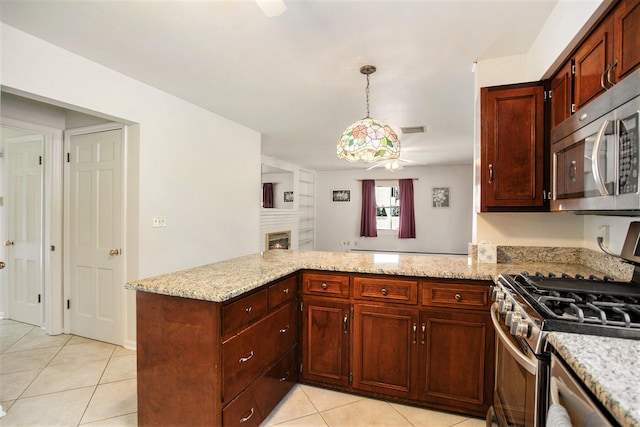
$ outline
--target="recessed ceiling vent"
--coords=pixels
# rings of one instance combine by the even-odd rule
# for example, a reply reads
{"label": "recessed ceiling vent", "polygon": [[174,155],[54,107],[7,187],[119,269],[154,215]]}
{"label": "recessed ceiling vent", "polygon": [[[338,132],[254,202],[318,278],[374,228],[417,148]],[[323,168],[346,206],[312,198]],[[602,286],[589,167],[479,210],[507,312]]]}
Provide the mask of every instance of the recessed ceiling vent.
{"label": "recessed ceiling vent", "polygon": [[402,133],[403,134],[425,133],[425,126],[415,126],[413,127],[401,127],[400,129]]}

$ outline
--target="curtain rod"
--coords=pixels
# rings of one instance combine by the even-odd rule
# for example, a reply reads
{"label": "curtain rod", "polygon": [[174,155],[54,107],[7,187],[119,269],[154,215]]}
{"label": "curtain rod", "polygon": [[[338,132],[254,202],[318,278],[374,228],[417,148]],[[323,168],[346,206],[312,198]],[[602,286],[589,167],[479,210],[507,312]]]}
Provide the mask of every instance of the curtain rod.
{"label": "curtain rod", "polygon": [[[380,178],[382,179],[378,179],[378,181],[384,181],[397,180],[404,179],[419,180],[419,178]],[[357,181],[361,182],[364,179],[357,179]],[[376,181],[376,179],[371,179],[374,181]]]}

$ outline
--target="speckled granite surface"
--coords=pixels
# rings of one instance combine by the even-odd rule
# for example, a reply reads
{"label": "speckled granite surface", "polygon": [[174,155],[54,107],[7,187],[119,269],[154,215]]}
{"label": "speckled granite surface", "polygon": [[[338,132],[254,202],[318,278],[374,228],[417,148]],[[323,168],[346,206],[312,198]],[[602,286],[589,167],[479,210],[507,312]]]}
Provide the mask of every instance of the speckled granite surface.
{"label": "speckled granite surface", "polygon": [[551,333],[548,337],[549,342],[558,352],[578,376],[610,412],[623,427],[640,427],[640,341],[624,339],[565,333]]}
{"label": "speckled granite surface", "polygon": [[222,302],[301,269],[315,269],[320,270],[440,278],[469,279],[493,281],[501,273],[518,273],[522,271],[533,273],[537,271],[546,272],[589,275],[602,273],[578,264],[525,262],[502,264],[480,264],[473,262],[467,257],[444,257],[420,255],[405,255],[362,253],[304,251],[267,251],[261,254],[251,255],[128,283],[126,288],[148,292],[218,302]]}
{"label": "speckled granite surface", "polygon": [[[505,246],[497,245],[497,261],[499,264],[522,263],[530,262],[539,263],[548,263],[559,262],[571,264],[581,264],[585,266],[601,272],[600,275],[607,275],[618,279],[627,281],[631,279],[633,272],[633,266],[607,254],[585,248],[565,247],[512,246]],[[478,245],[469,244],[468,249],[469,257],[474,260],[477,258]]]}

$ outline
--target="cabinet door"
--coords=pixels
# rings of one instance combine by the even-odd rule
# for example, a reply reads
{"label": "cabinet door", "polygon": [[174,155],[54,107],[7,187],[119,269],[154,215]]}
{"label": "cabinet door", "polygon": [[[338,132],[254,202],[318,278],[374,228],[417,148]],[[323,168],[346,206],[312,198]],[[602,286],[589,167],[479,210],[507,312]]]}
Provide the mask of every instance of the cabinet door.
{"label": "cabinet door", "polygon": [[606,78],[607,71],[612,63],[613,36],[612,38],[612,20],[610,17],[604,20],[579,48],[574,56],[575,64],[575,98],[576,110],[581,108],[600,94],[605,90],[604,86],[608,85]]}
{"label": "cabinet door", "polygon": [[572,69],[572,61],[568,61],[551,80],[551,96],[550,100],[551,104],[550,111],[550,127],[553,128],[571,116],[572,112],[572,93],[573,89],[571,67]]}
{"label": "cabinet door", "polygon": [[420,313],[420,332],[425,331],[420,337],[420,357],[419,364],[420,386],[420,398],[439,406],[482,416],[487,411],[490,404],[493,385],[493,347],[494,335],[489,313],[460,310],[428,310]]}
{"label": "cabinet door", "polygon": [[493,211],[542,211],[548,207],[543,194],[545,178],[545,150],[544,113],[544,86],[540,83],[486,88],[481,89],[481,148],[482,152],[481,179],[481,208],[482,212]]}
{"label": "cabinet door", "polygon": [[362,304],[354,304],[353,378],[352,388],[378,393],[414,399],[417,395],[417,380],[416,375],[417,369],[418,311],[414,310]]}
{"label": "cabinet door", "polygon": [[616,8],[614,12],[614,63],[615,81],[619,81],[640,66],[640,0],[622,0]]}
{"label": "cabinet door", "polygon": [[303,357],[302,379],[309,381],[330,384],[344,387],[348,387],[349,381],[349,353],[350,325],[349,312],[350,306],[348,302],[327,299],[311,298],[303,298],[303,347],[302,351]]}

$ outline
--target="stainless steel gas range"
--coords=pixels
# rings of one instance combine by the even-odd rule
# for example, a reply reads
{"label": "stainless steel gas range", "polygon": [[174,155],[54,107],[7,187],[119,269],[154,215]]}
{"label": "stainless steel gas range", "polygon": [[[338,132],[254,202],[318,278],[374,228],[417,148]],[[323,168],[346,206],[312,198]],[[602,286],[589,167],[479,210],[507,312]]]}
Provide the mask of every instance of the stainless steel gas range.
{"label": "stainless steel gas range", "polygon": [[557,276],[538,273],[530,274],[526,272],[516,275],[501,275],[492,290],[493,305],[491,314],[496,332],[496,382],[493,406],[487,415],[487,424],[496,423],[500,426],[545,426],[549,402],[550,354],[545,347],[548,332],[565,332],[615,337],[640,340],[640,249],[638,241],[640,237],[640,222],[633,222],[630,227],[622,254],[625,260],[636,265],[634,277],[631,282],[623,282],[604,277],[573,277],[566,275]]}

